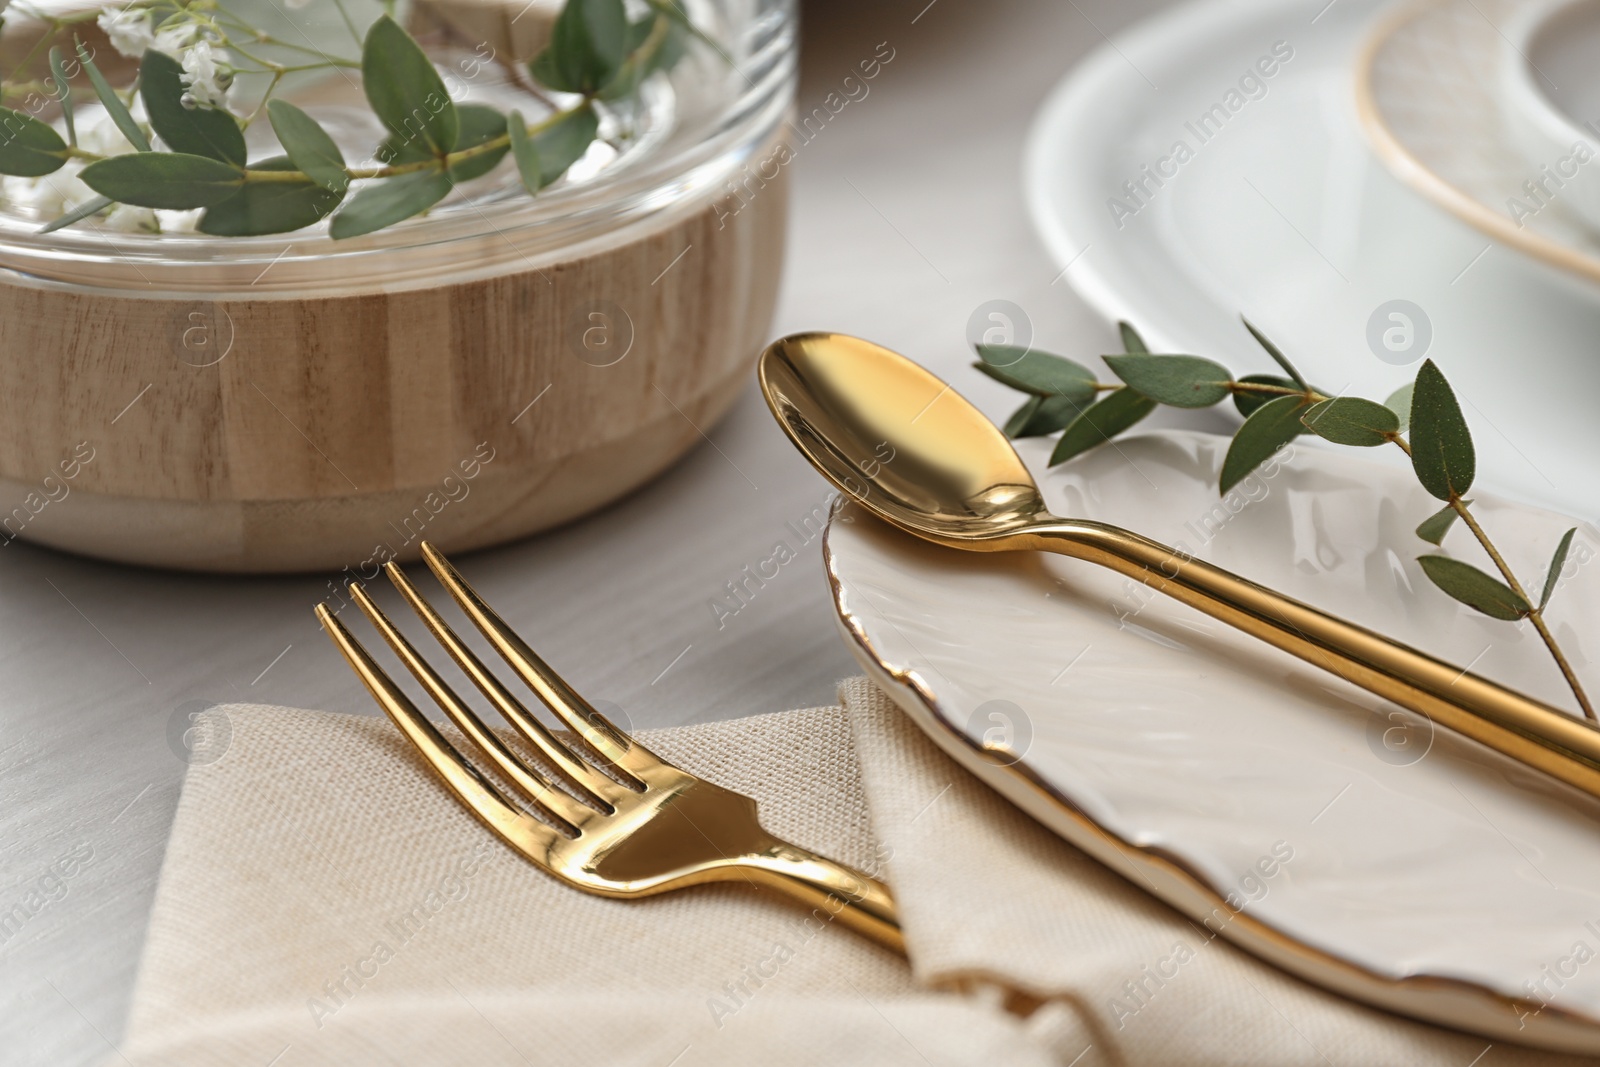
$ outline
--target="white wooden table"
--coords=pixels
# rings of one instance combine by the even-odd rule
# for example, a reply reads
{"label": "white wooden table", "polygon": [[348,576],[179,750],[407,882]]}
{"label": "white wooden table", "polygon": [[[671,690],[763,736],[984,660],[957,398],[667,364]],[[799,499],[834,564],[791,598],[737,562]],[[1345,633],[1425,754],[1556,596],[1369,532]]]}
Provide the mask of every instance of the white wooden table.
{"label": "white wooden table", "polygon": [[[230,579],[129,569],[43,551],[18,542],[0,550],[0,1061],[16,1065],[114,1062],[184,766],[168,728],[189,702],[245,701],[377,713],[310,614],[326,590],[324,578]],[[1085,358],[1110,345],[1114,333],[1077,299],[1033,235],[1020,198],[1020,153],[1036,104],[1079,55],[1156,4],[1123,0],[909,0],[864,4],[807,2],[801,111],[809,111],[884,43],[894,54],[879,76],[798,153],[786,280],[774,335],[812,327],[861,334],[917,357],[1002,417],[1013,403],[1006,391],[964,368],[966,320],[986,300],[1007,298],[1027,310],[1037,343]],[[619,706],[635,727],[673,725],[832,702],[835,681],[856,671],[835,632],[815,543],[793,531],[828,492],[774,425],[752,385],[705,446],[632,499],[563,530],[460,560],[474,584],[583,693]],[[768,559],[781,541],[799,554],[731,617],[712,608],[743,569]],[[47,872],[62,855],[92,848],[89,866],[58,886]],[[13,908],[43,886],[43,906],[19,919]]]}

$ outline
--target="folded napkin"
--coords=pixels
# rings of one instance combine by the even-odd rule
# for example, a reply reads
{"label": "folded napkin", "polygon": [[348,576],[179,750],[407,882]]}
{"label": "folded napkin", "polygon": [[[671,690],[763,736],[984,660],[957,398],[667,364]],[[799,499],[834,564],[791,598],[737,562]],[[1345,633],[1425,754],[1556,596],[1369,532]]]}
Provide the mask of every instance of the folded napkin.
{"label": "folded napkin", "polygon": [[[1508,1047],[1402,1020],[1328,995],[1253,960],[1120,879],[1025,817],[939,752],[865,678],[842,683],[842,705],[640,734],[642,742],[685,768],[757,799],[767,828],[796,842],[887,878],[898,900],[912,964],[775,895],[745,886],[701,887],[642,901],[611,901],[572,891],[514,856],[453,801],[387,720],[240,704],[211,710],[232,734],[222,758],[190,769],[174,823],[119,1064],[298,1067],[354,1063],[511,1065],[978,1064],[1067,1067],[1176,1064],[1551,1065],[1583,1061]],[[1175,977],[1150,981],[1149,968],[1182,957]]]}

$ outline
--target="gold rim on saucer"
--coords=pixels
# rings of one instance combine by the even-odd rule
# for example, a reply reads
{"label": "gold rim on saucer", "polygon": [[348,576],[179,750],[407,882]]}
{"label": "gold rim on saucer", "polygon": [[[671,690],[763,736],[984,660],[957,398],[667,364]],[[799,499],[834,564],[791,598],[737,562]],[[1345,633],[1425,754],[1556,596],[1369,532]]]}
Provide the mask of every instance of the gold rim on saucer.
{"label": "gold rim on saucer", "polygon": [[[1353,71],[1357,122],[1384,166],[1404,183],[1486,235],[1548,265],[1600,283],[1600,241],[1553,203],[1551,212],[1540,209],[1524,226],[1486,200],[1481,187],[1509,180],[1505,195],[1519,195],[1514,175],[1533,172],[1502,132],[1492,86],[1494,65],[1458,58],[1457,71],[1442,71],[1428,60],[1459,55],[1461,46],[1500,49],[1506,45],[1491,17],[1517,5],[1517,0],[1419,0],[1377,21],[1356,55]],[[1448,146],[1451,114],[1469,118],[1458,127],[1476,134],[1471,143]],[[1435,21],[1441,38],[1449,35],[1451,48],[1429,44],[1423,20]],[[1422,92],[1395,93],[1396,84]],[[1461,74],[1447,83],[1440,75]]]}

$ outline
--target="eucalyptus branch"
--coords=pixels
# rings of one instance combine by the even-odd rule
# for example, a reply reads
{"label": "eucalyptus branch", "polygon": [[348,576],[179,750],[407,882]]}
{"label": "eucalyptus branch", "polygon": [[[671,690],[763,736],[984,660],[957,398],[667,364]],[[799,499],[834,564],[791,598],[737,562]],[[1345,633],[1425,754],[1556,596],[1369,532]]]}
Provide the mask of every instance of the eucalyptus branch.
{"label": "eucalyptus branch", "polygon": [[1232,393],[1251,393],[1276,396],[1304,396],[1311,404],[1330,398],[1316,391],[1290,386],[1279,386],[1261,383],[1231,380],[1225,383]]}
{"label": "eucalyptus branch", "polygon": [[[428,171],[454,168],[468,161],[507,150],[512,140],[509,132],[471,147],[436,157],[400,164],[377,167],[344,167],[344,173],[350,181],[388,178]],[[556,113],[537,123],[523,125],[523,137],[536,137],[591,109],[592,98],[584,97],[582,103]],[[245,182],[288,183],[305,183],[315,180],[303,171],[288,169],[280,170],[246,169],[242,173]]]}
{"label": "eucalyptus branch", "polygon": [[25,4],[15,3],[8,10],[14,12],[20,12],[44,24],[45,29],[40,37],[14,66],[18,70],[25,70],[41,57],[50,45],[51,41],[69,27],[93,20],[97,15],[97,11],[77,12],[62,14],[47,14]]}
{"label": "eucalyptus branch", "polygon": [[1552,656],[1587,719],[1592,723],[1600,724],[1600,719],[1568,659],[1547,624],[1542,604],[1536,604],[1519,583],[1509,567],[1469,509],[1467,502],[1455,496],[1449,504],[1469,529],[1496,566],[1510,588],[1529,605],[1525,617],[1531,622]]}
{"label": "eucalyptus branch", "polygon": [[1055,466],[1129,429],[1161,404],[1184,408],[1210,407],[1231,397],[1245,420],[1230,443],[1218,482],[1224,495],[1294,437],[1309,432],[1337,444],[1368,448],[1393,443],[1407,455],[1422,487],[1445,505],[1417,526],[1417,537],[1437,547],[1457,519],[1465,525],[1500,575],[1498,579],[1465,562],[1438,553],[1417,557],[1423,572],[1435,586],[1458,601],[1495,619],[1530,622],[1552,657],[1589,725],[1600,727],[1600,718],[1545,618],[1545,609],[1557,585],[1576,528],[1565,533],[1554,553],[1539,600],[1533,599],[1472,511],[1466,495],[1475,474],[1475,456],[1468,427],[1452,390],[1435,364],[1426,361],[1414,381],[1381,404],[1357,397],[1331,396],[1311,386],[1271,341],[1247,322],[1249,331],[1287,376],[1253,375],[1238,379],[1219,363],[1196,356],[1152,354],[1132,326],[1121,324],[1124,352],[1103,357],[1121,383],[1101,383],[1086,367],[1058,356],[1006,346],[979,345],[977,369],[1030,397],[1005,425],[1010,436],[1034,436],[1062,431],[1049,461]]}
{"label": "eucalyptus branch", "polygon": [[[330,55],[324,50],[316,47],[282,39],[246,21],[236,13],[226,8],[216,7],[214,15],[201,17],[195,20],[207,26],[217,35],[219,44],[237,51],[240,42],[231,36],[224,26],[225,21],[234,29],[248,36],[251,42],[273,46],[315,56],[323,61],[319,66],[348,66],[359,67],[358,63]],[[355,32],[341,4],[340,9],[359,46],[362,38]],[[174,5],[175,10],[181,12],[192,12],[199,4],[186,8],[181,5]]]}
{"label": "eucalyptus branch", "polygon": [[504,70],[508,78],[518,87],[552,111],[559,110],[559,105],[551,95],[530,76],[527,66],[504,57],[497,57],[497,61]]}
{"label": "eucalyptus branch", "polygon": [[[137,0],[97,16],[116,49],[141,58],[133,86],[114,90],[80,44],[78,58],[107,116],[136,152],[121,154],[97,140],[81,146],[73,132],[72,94],[55,68],[52,80],[70,142],[54,126],[31,115],[0,107],[0,123],[9,135],[0,146],[0,174],[40,179],[70,162],[83,165],[77,176],[102,198],[45,225],[46,231],[81,221],[113,204],[156,210],[201,210],[197,229],[221,237],[290,232],[330,218],[328,233],[335,239],[359,236],[426,212],[460,185],[486,175],[510,155],[525,191],[534,195],[563,176],[600,136],[602,111],[625,133],[633,111],[627,104],[649,77],[673,66],[690,40],[703,36],[677,7],[662,4],[629,23],[623,0],[567,0],[553,27],[552,43],[525,67],[531,95],[550,110],[535,122],[478,103],[453,101],[438,70],[419,44],[388,15],[377,19],[363,37],[360,62],[273,37],[214,0]],[[338,144],[313,116],[276,95],[290,72],[359,67],[368,101],[390,136],[373,150],[377,164],[348,164]],[[243,132],[265,115],[284,154],[251,161]],[[248,114],[234,114],[230,89],[237,75],[269,79]],[[313,57],[315,62],[285,62],[262,52],[268,46]],[[142,102],[145,119],[136,119],[135,96]],[[356,29],[341,5],[347,29]],[[155,139],[171,151],[153,151]]]}
{"label": "eucalyptus branch", "polygon": [[[1600,720],[1584,688],[1544,618],[1544,605],[1533,600],[1521,584],[1505,559],[1470,509],[1470,502],[1453,492],[1446,506],[1450,512],[1461,520],[1490,559],[1510,590],[1528,606],[1523,614],[1532,624],[1556,663],[1585,716],[1590,722],[1600,725]],[[1397,433],[1390,438],[1409,458],[1414,456],[1409,443]],[[1558,571],[1561,560],[1552,565]]]}
{"label": "eucalyptus branch", "polygon": [[353,39],[359,46],[362,42],[362,37],[346,8],[343,0],[333,0],[343,23]]}
{"label": "eucalyptus branch", "polygon": [[19,82],[6,82],[0,83],[0,101],[11,97],[36,95],[34,94],[46,95],[53,94],[55,90],[54,84],[36,80]]}
{"label": "eucalyptus branch", "polygon": [[240,122],[241,129],[249,129],[266,109],[276,89],[287,72],[281,70],[274,72],[270,81],[257,105],[248,116],[244,117]]}

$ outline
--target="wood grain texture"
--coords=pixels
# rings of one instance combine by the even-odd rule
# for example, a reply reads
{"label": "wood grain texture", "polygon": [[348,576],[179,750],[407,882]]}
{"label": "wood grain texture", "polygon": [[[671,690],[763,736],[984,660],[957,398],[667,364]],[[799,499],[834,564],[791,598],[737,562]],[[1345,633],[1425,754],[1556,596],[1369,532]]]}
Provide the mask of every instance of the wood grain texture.
{"label": "wood grain texture", "polygon": [[[227,294],[196,299],[103,293],[0,274],[0,532],[118,561],[200,570],[282,572],[357,566],[386,544],[398,559],[415,557],[420,525],[448,551],[508,540],[570,520],[636,487],[677,459],[723,413],[744,382],[769,327],[783,255],[788,176],[781,173],[735,214],[713,202],[691,206],[617,244],[570,261],[425,289],[294,299]],[[613,345],[632,335],[625,356],[610,365],[584,347],[585,331],[610,328]],[[61,465],[86,443],[94,455],[67,480]],[[50,502],[65,488],[75,500],[70,508]]]}

